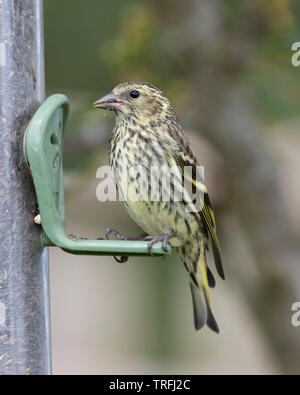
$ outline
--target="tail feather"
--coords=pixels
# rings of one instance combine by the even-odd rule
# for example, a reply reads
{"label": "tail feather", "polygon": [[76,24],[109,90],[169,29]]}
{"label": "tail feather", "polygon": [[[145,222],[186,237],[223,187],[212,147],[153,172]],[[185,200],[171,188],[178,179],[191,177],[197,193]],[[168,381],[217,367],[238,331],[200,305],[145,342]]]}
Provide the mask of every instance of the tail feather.
{"label": "tail feather", "polygon": [[220,332],[220,330],[216,320],[213,314],[209,303],[207,299],[206,294],[205,296],[207,312],[207,319],[206,323],[209,328],[215,332],[219,334]]}
{"label": "tail feather", "polygon": [[211,309],[210,304],[209,286],[215,285],[214,278],[206,263],[205,249],[202,241],[200,248],[200,253],[197,266],[196,264],[197,271],[193,273],[190,273],[192,281],[190,283],[193,303],[194,319],[195,329],[199,330],[206,324],[212,330],[217,333],[220,333],[219,328]]}
{"label": "tail feather", "polygon": [[203,327],[207,322],[207,310],[205,301],[200,298],[199,290],[191,283],[190,284],[193,304],[194,320],[194,324],[195,328],[197,331],[203,328]]}
{"label": "tail feather", "polygon": [[207,275],[208,283],[210,288],[214,288],[216,285],[216,281],[212,272],[208,266],[207,264],[206,266]]}
{"label": "tail feather", "polygon": [[217,333],[221,333],[219,327],[213,314],[205,292],[206,291],[196,288],[191,282],[190,284],[193,304],[194,320],[194,326],[197,331],[203,328],[205,324],[212,330]]}

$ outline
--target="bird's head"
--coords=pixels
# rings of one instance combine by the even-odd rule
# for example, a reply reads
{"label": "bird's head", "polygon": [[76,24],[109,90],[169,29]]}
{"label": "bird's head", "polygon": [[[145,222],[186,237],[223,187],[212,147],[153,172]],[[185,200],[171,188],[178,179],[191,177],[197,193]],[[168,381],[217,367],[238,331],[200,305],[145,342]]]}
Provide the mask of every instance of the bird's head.
{"label": "bird's head", "polygon": [[145,124],[151,121],[154,121],[168,119],[176,119],[176,115],[171,104],[165,95],[157,88],[147,83],[141,82],[129,82],[125,83],[122,83],[117,86],[109,93],[93,103],[95,107],[102,109],[114,111],[119,118],[129,120],[134,119]]}

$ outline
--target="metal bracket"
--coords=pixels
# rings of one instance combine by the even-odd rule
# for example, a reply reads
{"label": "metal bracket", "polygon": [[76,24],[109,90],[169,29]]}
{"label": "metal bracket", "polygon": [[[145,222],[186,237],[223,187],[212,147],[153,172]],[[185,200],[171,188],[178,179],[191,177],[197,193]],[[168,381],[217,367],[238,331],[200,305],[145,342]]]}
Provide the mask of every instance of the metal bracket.
{"label": "metal bracket", "polygon": [[[38,109],[31,120],[26,131],[24,147],[25,153],[32,175],[38,201],[42,227],[44,232],[43,237],[43,244],[46,246],[57,246],[70,253],[76,254],[93,255],[143,256],[149,255],[146,241],[139,241],[99,240],[73,240],[68,237],[65,232],[64,195],[62,158],[63,156],[63,140],[66,123],[69,110],[69,99],[64,95],[60,94],[56,94],[49,97]],[[162,242],[155,244],[152,249],[152,254],[158,256],[167,254],[162,248]],[[172,251],[168,245],[169,253]]]}

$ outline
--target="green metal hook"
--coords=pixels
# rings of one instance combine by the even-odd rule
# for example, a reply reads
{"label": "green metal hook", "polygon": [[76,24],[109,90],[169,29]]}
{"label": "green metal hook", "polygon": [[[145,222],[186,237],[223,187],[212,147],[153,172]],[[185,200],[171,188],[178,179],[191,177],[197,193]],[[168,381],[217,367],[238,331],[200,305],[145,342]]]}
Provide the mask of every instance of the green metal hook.
{"label": "green metal hook", "polygon": [[[38,109],[28,125],[25,137],[25,153],[32,175],[38,202],[41,219],[41,224],[44,232],[43,237],[43,244],[46,246],[57,246],[70,253],[88,255],[145,256],[149,255],[147,247],[147,242],[143,241],[96,240],[81,239],[73,240],[66,235],[65,228],[64,195],[62,158],[63,156],[63,142],[64,132],[69,110],[69,99],[64,95],[60,94],[56,94],[49,97]],[[158,256],[165,255],[166,253],[162,248],[162,242],[153,245],[152,254]],[[167,254],[172,252],[169,245]]]}

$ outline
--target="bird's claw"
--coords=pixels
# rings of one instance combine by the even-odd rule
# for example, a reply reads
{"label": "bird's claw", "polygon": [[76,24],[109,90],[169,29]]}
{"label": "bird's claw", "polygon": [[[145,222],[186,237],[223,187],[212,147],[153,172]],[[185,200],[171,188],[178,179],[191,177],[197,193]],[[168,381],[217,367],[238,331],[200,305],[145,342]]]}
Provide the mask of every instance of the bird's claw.
{"label": "bird's claw", "polygon": [[152,253],[151,251],[154,244],[158,242],[162,242],[162,249],[166,252],[168,252],[168,248],[167,246],[169,242],[169,239],[177,235],[175,234],[177,233],[171,232],[169,233],[168,233],[156,236],[149,236],[145,237],[144,241],[149,241],[147,246],[149,254],[152,255]]}
{"label": "bird's claw", "polygon": [[106,230],[106,237],[108,241],[109,239],[109,235],[112,234],[119,240],[135,241],[140,240],[144,240],[144,238],[148,235],[145,233],[140,234],[142,235],[134,236],[130,236],[123,234],[120,233],[114,229],[108,228]]}
{"label": "bird's claw", "polygon": [[[120,233],[114,229],[110,228],[107,228],[106,231],[106,239],[110,241],[109,237],[112,233],[118,240],[136,240],[145,239],[143,238],[147,235],[144,233],[136,237],[131,237]],[[124,263],[129,260],[127,256],[122,256],[119,258],[115,256],[114,255],[114,259],[119,263]]]}
{"label": "bird's claw", "polygon": [[120,233],[114,229],[110,228],[107,228],[106,231],[106,239],[109,240],[109,236],[112,234],[119,240],[126,240],[126,235]]}

